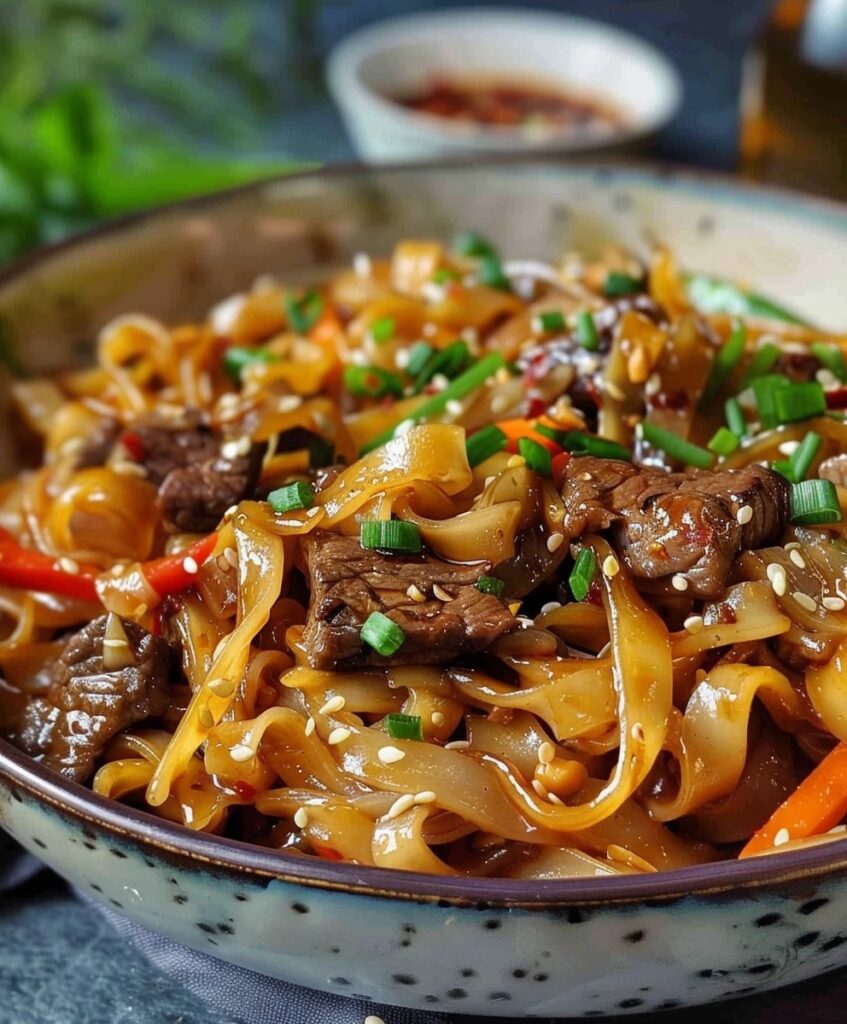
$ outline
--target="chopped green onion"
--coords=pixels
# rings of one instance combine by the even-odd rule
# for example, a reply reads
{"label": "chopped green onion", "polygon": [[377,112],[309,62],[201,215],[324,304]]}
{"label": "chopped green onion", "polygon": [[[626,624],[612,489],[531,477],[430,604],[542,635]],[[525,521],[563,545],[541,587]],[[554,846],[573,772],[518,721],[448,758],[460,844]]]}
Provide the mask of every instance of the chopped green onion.
{"label": "chopped green onion", "polygon": [[774,461],[771,465],[772,469],[784,477],[791,483],[796,482],[792,464],[790,460],[787,459]]}
{"label": "chopped green onion", "polygon": [[800,482],[805,478],[822,445],[822,439],[820,435],[814,432],[809,432],[791,455],[789,459],[793,482]]}
{"label": "chopped green onion", "polygon": [[393,337],[396,327],[396,322],[394,317],[387,316],[378,319],[373,322],[370,327],[370,333],[375,343],[381,344],[389,340]]}
{"label": "chopped green onion", "polygon": [[334,447],[331,442],[317,435],[313,435],[310,439],[308,444],[309,460],[309,467],[313,469],[321,468],[332,465],[335,456]]}
{"label": "chopped green onion", "polygon": [[225,351],[223,359],[224,369],[236,382],[240,381],[241,373],[245,367],[260,363],[272,363],[280,361],[280,356],[263,348],[251,348],[236,346],[231,346]]}
{"label": "chopped green onion", "polygon": [[391,713],[386,716],[385,722],[387,734],[393,739],[402,740],[414,740],[421,741],[423,737],[421,716],[398,713]]}
{"label": "chopped green onion", "polygon": [[632,453],[626,448],[616,442],[577,431],[569,431],[563,432],[555,431],[542,424],[537,424],[534,429],[539,433],[550,437],[564,449],[574,455],[588,455],[600,458],[618,459],[628,461],[632,461]]}
{"label": "chopped green onion", "polygon": [[599,337],[593,315],[589,311],[584,311],[577,314],[576,319],[576,331],[578,340],[584,349],[591,351],[596,351],[599,347]]}
{"label": "chopped green onion", "polygon": [[539,313],[532,318],[532,330],[537,334],[549,334],[565,330],[566,325],[564,315],[559,311],[553,310]]}
{"label": "chopped green onion", "polygon": [[383,613],[376,611],[371,613],[360,629],[360,639],[382,656],[389,657],[396,653],[401,647],[405,640],[405,635],[400,627]]}
{"label": "chopped green onion", "polygon": [[800,525],[812,525],[832,523],[841,521],[841,511],[836,488],[832,481],[821,479],[812,479],[793,483],[791,490],[791,522]]}
{"label": "chopped green onion", "polygon": [[344,371],[344,384],[347,391],[356,396],[379,398],[389,394],[399,398],[403,395],[403,388],[401,380],[396,374],[374,366],[363,367],[359,366],[347,366]]}
{"label": "chopped green onion", "polygon": [[708,449],[720,456],[726,457],[738,448],[740,442],[738,436],[726,427],[722,426],[716,432],[708,443]]}
{"label": "chopped green onion", "polygon": [[480,592],[492,594],[499,597],[503,594],[505,587],[505,582],[495,577],[483,575],[479,578],[475,586]]}
{"label": "chopped green onion", "polygon": [[575,561],[574,567],[570,574],[568,582],[572,594],[576,601],[584,601],[588,593],[596,572],[596,556],[592,548],[582,546]]}
{"label": "chopped green onion", "polygon": [[413,378],[417,376],[427,363],[436,351],[433,346],[423,341],[418,341],[409,350],[409,356],[406,371]]}
{"label": "chopped green onion", "polygon": [[471,359],[471,355],[467,343],[463,340],[457,340],[440,351],[436,351],[417,374],[415,380],[415,391],[421,391],[437,373],[451,379],[466,368]]}
{"label": "chopped green onion", "polygon": [[420,530],[417,524],[400,520],[363,520],[360,525],[360,543],[362,548],[409,553],[419,553],[422,547],[421,543]]}
{"label": "chopped green onion", "polygon": [[610,271],[607,275],[603,288],[603,292],[606,297],[618,297],[630,295],[641,291],[643,287],[643,280],[622,272],[614,271]]}
{"label": "chopped green onion", "polygon": [[465,231],[460,233],[454,238],[453,249],[460,255],[466,257],[473,257],[496,256],[496,249],[487,239],[473,231]]}
{"label": "chopped green onion", "polygon": [[507,436],[500,428],[493,424],[489,424],[472,435],[467,439],[466,447],[468,462],[471,467],[475,467],[495,454],[501,451],[506,447],[508,440]]}
{"label": "chopped green onion", "polygon": [[552,472],[552,459],[550,451],[540,443],[530,438],[522,437],[518,439],[518,448],[520,455],[524,457],[528,467],[541,475],[550,476]]}
{"label": "chopped green onion", "polygon": [[494,254],[483,256],[480,260],[477,272],[478,282],[493,289],[504,291],[511,291],[511,283],[503,271],[502,265],[498,257]]}
{"label": "chopped green onion", "polygon": [[323,309],[323,299],[320,294],[314,291],[309,291],[298,300],[291,292],[285,296],[284,303],[289,325],[294,331],[300,334],[306,334],[314,325],[320,316]]}
{"label": "chopped green onion", "polygon": [[773,343],[766,343],[758,348],[748,365],[741,383],[741,389],[748,387],[754,379],[769,373],[781,355],[781,349]]}
{"label": "chopped green onion", "polygon": [[647,422],[642,422],[643,439],[656,448],[663,451],[672,458],[685,464],[703,468],[710,468],[715,460],[712,453],[690,442],[670,431]]}
{"label": "chopped green onion", "polygon": [[[425,401],[401,422],[414,424],[431,417],[441,414],[449,401],[466,397],[484,384],[488,378],[506,365],[501,353],[492,353],[478,361],[437,394]],[[360,456],[386,443],[394,437],[398,424],[396,424],[370,440],[360,449]]]}
{"label": "chopped green onion", "polygon": [[302,481],[298,481],[270,492],[267,500],[275,512],[282,513],[310,508],[314,505],[315,492],[311,485]]}
{"label": "chopped green onion", "polygon": [[443,268],[439,268],[433,275],[432,281],[439,285],[444,285],[459,280],[461,276],[458,272],[450,268],[445,267]]}
{"label": "chopped green onion", "polygon": [[826,411],[826,398],[822,385],[816,381],[792,383],[776,390],[773,395],[774,410],[778,423],[796,422],[818,416]]}
{"label": "chopped green onion", "polygon": [[746,329],[743,322],[736,322],[729,337],[716,354],[713,361],[709,377],[703,390],[699,403],[701,409],[713,399],[724,387],[728,379],[740,361],[744,353],[746,338]]}
{"label": "chopped green onion", "polygon": [[763,296],[743,289],[731,282],[701,274],[684,275],[684,281],[689,297],[696,308],[705,313],[725,313],[731,315],[745,317],[756,317],[779,320],[800,325],[812,326],[792,312],[780,306]]}
{"label": "chopped green onion", "polygon": [[779,425],[775,409],[774,394],[780,389],[791,383],[788,377],[782,374],[768,374],[754,380],[751,385],[754,393],[760,421],[763,428],[771,429]]}
{"label": "chopped green onion", "polygon": [[842,383],[847,382],[847,363],[840,347],[834,344],[828,344],[821,342],[813,342],[810,346],[810,350],[813,356]]}
{"label": "chopped green onion", "polygon": [[725,413],[728,426],[731,431],[739,438],[745,437],[747,433],[747,422],[740,404],[736,398],[728,398],[725,404]]}

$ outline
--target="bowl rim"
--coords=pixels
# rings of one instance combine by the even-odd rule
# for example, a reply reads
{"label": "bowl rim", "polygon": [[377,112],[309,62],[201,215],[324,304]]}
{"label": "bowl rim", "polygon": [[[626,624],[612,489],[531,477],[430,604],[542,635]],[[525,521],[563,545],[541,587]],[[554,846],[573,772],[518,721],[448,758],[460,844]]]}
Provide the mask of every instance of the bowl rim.
{"label": "bowl rim", "polygon": [[[214,835],[197,832],[134,807],[103,797],[43,766],[0,737],[0,779],[57,812],[105,829],[119,841],[131,841],[181,863],[315,888],[453,906],[475,905],[479,908],[520,907],[543,910],[561,907],[674,901],[688,896],[730,895],[847,870],[847,838],[746,860],[729,860],[650,874],[552,880],[447,877],[305,858]],[[521,155],[490,157],[477,155],[369,167],[360,163],[344,164],[275,176],[127,215],[62,241],[41,247],[0,271],[0,299],[5,288],[71,251],[123,232],[149,220],[199,208],[302,179],[363,179],[426,172],[443,174],[504,169],[520,165],[526,171],[592,176],[679,187],[726,200],[755,201],[835,226],[847,235],[847,203],[804,195],[781,187],[753,185],[723,173],[654,162],[620,160],[560,159]]]}
{"label": "bowl rim", "polygon": [[[355,29],[332,48],[327,58],[326,73],[329,88],[337,105],[352,116],[365,105],[398,130],[410,131],[432,142],[450,143],[485,149],[518,145],[537,150],[572,148],[576,152],[602,146],[621,145],[654,132],[671,121],[678,112],[684,96],[683,80],[677,65],[656,45],[634,32],[593,18],[545,9],[489,6],[478,8],[463,7],[427,12],[411,12],[379,20]],[[660,99],[652,113],[646,117],[633,110],[622,126],[583,135],[560,132],[532,140],[519,128],[458,124],[444,118],[409,110],[368,85],[361,76],[361,67],[366,60],[403,40],[403,33],[438,34],[460,19],[483,18],[488,25],[497,20],[507,26],[511,22],[528,28],[600,30],[643,62],[660,91]],[[570,83],[577,89],[584,86],[575,80]]]}

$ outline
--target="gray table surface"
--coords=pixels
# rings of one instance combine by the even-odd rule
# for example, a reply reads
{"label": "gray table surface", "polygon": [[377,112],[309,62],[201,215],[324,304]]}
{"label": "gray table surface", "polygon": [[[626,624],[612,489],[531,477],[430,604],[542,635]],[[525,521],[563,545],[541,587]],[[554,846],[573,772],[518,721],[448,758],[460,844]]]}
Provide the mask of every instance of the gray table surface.
{"label": "gray table surface", "polygon": [[[147,963],[133,948],[123,943],[95,911],[75,900],[54,876],[44,873],[14,893],[0,898],[0,1024],[242,1024],[202,1004]],[[661,158],[729,170],[736,164],[737,104],[741,59],[767,6],[766,0],[579,0],[537,1],[533,6],[565,10],[608,21],[637,32],[665,50],[680,68],[687,93],[680,115],[660,135],[653,154]],[[847,977],[840,973],[769,996],[663,1016],[665,1024],[724,1024],[741,1019],[750,1024],[780,1024],[803,1017],[806,1024],[843,1019]],[[294,81],[295,102],[268,126],[279,151],[310,160],[330,161],[349,160],[354,156],[337,115],[321,89]],[[469,4],[378,0],[326,0],[321,7],[319,43],[323,51],[359,25],[390,13]],[[633,1024],[646,1018],[629,1016],[625,1019]]]}

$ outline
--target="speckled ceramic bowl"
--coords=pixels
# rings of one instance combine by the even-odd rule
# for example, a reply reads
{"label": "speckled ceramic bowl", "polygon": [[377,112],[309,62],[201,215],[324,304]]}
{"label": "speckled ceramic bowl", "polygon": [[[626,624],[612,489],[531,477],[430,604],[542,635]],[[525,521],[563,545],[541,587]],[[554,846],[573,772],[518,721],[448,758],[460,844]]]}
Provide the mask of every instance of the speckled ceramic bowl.
{"label": "speckled ceramic bowl", "polygon": [[[150,928],[234,963],[307,986],[384,1002],[469,1013],[535,1016],[600,1016],[710,1002],[792,982],[847,964],[847,841],[766,858],[653,875],[553,882],[447,879],[301,859],[195,833],[102,799],[53,775],[0,741],[0,825],[69,880]],[[200,314],[215,300],[270,269],[288,280],[308,279],[348,262],[357,250],[386,253],[395,239],[417,235],[448,237],[457,226],[483,228],[510,256],[550,256],[612,238],[638,243],[646,232],[669,241],[686,266],[747,279],[827,323],[847,323],[842,271],[847,264],[847,209],[670,171],[509,164],[496,166],[323,172],[282,180],[145,215],[34,257],[0,278],[0,322],[5,352],[31,368],[45,369],[91,358],[91,341],[101,323],[118,312],[139,309],[178,321]],[[0,432],[0,468],[14,465],[10,430]]]}

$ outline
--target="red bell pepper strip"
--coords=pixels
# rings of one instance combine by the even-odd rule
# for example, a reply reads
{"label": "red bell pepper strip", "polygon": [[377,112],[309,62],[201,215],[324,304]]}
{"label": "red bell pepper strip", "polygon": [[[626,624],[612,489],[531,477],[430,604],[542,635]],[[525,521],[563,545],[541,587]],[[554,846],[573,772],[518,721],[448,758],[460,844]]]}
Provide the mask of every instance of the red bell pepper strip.
{"label": "red bell pepper strip", "polygon": [[27,590],[54,594],[91,602],[99,602],[95,584],[95,576],[99,571],[96,567],[80,566],[78,572],[66,572],[59,565],[57,559],[32,549],[22,547],[11,533],[0,527],[0,583]]}
{"label": "red bell pepper strip", "polygon": [[144,577],[153,589],[162,597],[178,593],[187,589],[196,582],[196,571],[192,572],[185,567],[186,559],[192,559],[199,568],[212,552],[217,542],[218,534],[214,532],[206,537],[200,539],[186,549],[177,553],[142,563],[140,567]]}
{"label": "red bell pepper strip", "polygon": [[569,452],[561,452],[552,458],[551,467],[552,478],[557,488],[561,488],[564,480],[565,471],[572,457]]}

